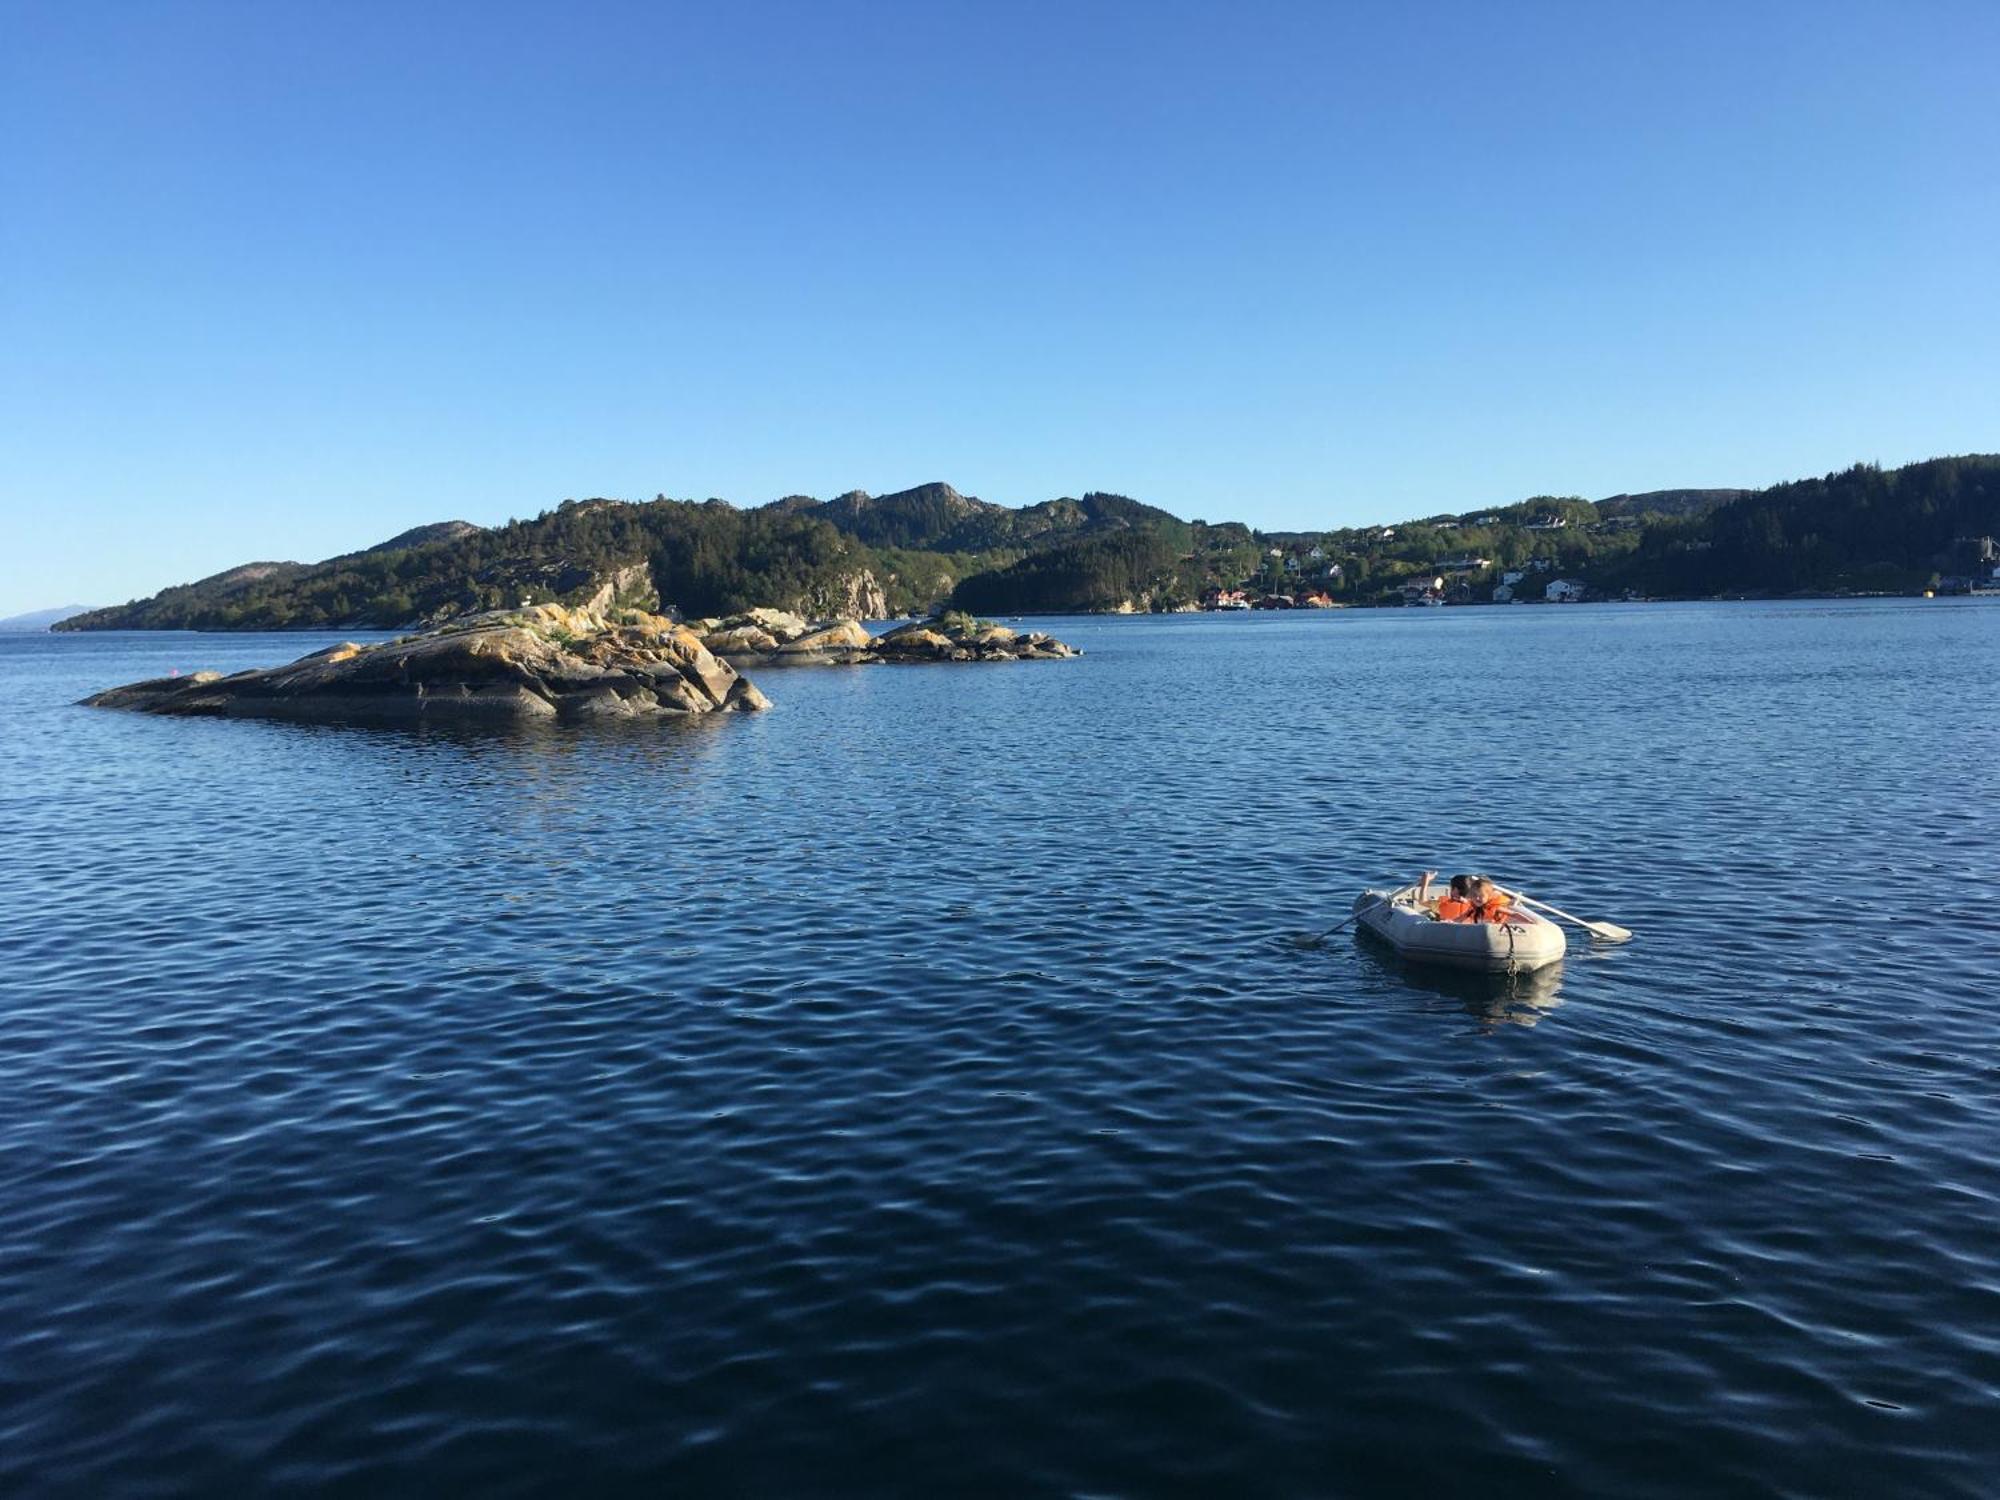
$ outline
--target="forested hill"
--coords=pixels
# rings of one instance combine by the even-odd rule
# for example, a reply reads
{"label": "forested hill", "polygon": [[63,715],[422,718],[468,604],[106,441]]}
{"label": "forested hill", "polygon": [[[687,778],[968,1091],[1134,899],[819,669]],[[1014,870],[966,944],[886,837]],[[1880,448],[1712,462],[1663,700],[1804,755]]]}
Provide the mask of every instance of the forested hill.
{"label": "forested hill", "polygon": [[968,578],[955,591],[958,606],[988,612],[1184,608],[1214,588],[1241,589],[1249,595],[1358,604],[1406,602],[1413,592],[1456,603],[1493,603],[1497,587],[1536,600],[1558,579],[1582,588],[1586,597],[1692,598],[1820,593],[1914,593],[1927,587],[1962,588],[1992,573],[2000,534],[2000,454],[1923,461],[1890,471],[1869,464],[1764,490],[1668,490],[1600,500],[1539,495],[1513,505],[1386,525],[1318,532],[1252,533],[1245,528],[1191,523],[1189,540],[1170,543],[1145,527],[1035,551],[1007,568]]}
{"label": "forested hill", "polygon": [[1755,492],[1742,489],[1684,489],[1613,495],[1595,502],[1599,518],[1615,518],[1623,516],[1682,516],[1702,514]]}
{"label": "forested hill", "polygon": [[1607,587],[1626,583],[1648,594],[1679,597],[1843,591],[1911,592],[1978,565],[1978,541],[2000,535],[2000,455],[1986,454],[1930,460],[1890,470],[1865,465],[1752,493],[1704,514],[1660,521],[1646,527],[1629,557],[1612,560],[1603,573]]}
{"label": "forested hill", "polygon": [[746,511],[723,502],[575,500],[533,519],[488,529],[453,520],[414,528],[376,546],[319,563],[257,562],[64,622],[63,629],[263,629],[341,627],[399,628],[474,610],[553,600],[659,604],[702,616],[767,604],[809,614],[884,615],[929,608],[971,574],[1005,567],[1035,549],[1136,530],[1183,541],[1189,528],[1168,513],[1115,494],[1090,493],[1015,509],[988,503],[938,483],[879,497],[855,491],[825,502],[799,495]]}
{"label": "forested hill", "polygon": [[1015,509],[962,495],[948,484],[934,483],[879,497],[855,490],[823,503],[804,497],[787,497],[768,509],[823,520],[868,546],[959,553],[983,553],[1006,549],[1027,550],[1088,535],[1135,527],[1181,528],[1185,524],[1166,511],[1117,495],[1090,492],[1080,499],[1062,498]]}
{"label": "forested hill", "polygon": [[667,606],[698,617],[767,604],[804,614],[879,617],[950,603],[985,614],[1189,608],[1216,588],[1344,603],[1394,602],[1441,584],[1450,600],[1485,603],[1510,572],[1527,569],[1537,598],[1543,575],[1576,581],[1593,594],[1668,597],[1854,591],[1909,592],[1978,563],[1976,539],[2000,535],[2000,455],[1969,455],[1884,470],[1866,465],[1761,491],[1679,489],[1590,500],[1542,495],[1506,506],[1385,525],[1316,532],[1260,533],[1238,522],[1187,521],[1123,496],[1095,493],[1009,509],[934,483],[878,497],[856,491],[825,501],[798,495],[747,511],[720,501],[573,501],[533,519],[485,529],[458,520],[417,527],[372,548],[314,564],[255,562],[133,603],[64,620],[57,629],[405,627],[475,610],[551,600]]}

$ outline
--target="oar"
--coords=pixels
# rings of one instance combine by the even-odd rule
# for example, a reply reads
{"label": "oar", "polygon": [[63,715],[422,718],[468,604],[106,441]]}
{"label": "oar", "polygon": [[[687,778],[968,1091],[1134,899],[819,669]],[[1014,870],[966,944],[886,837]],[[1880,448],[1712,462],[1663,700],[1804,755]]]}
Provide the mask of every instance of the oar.
{"label": "oar", "polygon": [[1614,923],[1592,921],[1580,918],[1517,891],[1512,899],[1542,910],[1573,923],[1587,931],[1594,937],[1606,942],[1621,943],[1629,941],[1634,935],[1630,930]]}
{"label": "oar", "polygon": [[1395,900],[1416,887],[1404,886],[1371,904],[1356,911],[1346,919],[1323,932],[1305,940],[1303,946],[1316,946],[1334,933],[1339,931],[1373,911],[1390,904]]}

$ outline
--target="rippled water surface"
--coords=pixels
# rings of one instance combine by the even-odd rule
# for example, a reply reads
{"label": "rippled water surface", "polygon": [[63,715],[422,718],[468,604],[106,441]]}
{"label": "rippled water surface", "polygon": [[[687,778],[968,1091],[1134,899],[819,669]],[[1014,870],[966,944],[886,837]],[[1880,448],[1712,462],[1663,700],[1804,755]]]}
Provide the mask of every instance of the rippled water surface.
{"label": "rippled water surface", "polygon": [[[1065,620],[1077,662],[763,672],[774,712],[691,724],[485,735],[156,719],[69,707],[85,691],[161,672],[289,661],[324,636],[0,638],[0,1491],[69,1493],[382,1492],[1991,1495],[2000,1464],[2000,608],[1972,600]],[[1343,934],[1311,948],[1363,884],[1426,867],[1486,869],[1639,935],[1534,985],[1437,980]]]}

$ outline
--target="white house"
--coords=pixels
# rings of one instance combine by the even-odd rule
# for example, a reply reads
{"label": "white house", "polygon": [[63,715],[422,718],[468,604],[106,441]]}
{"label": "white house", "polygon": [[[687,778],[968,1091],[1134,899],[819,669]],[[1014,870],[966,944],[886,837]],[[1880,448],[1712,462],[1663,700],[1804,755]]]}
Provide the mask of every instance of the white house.
{"label": "white house", "polygon": [[1526,575],[1522,570],[1514,569],[1503,572],[1501,584],[1510,588],[1523,580]]}
{"label": "white house", "polygon": [[1586,593],[1585,585],[1578,581],[1566,579],[1556,579],[1545,586],[1545,601],[1560,603],[1581,601]]}

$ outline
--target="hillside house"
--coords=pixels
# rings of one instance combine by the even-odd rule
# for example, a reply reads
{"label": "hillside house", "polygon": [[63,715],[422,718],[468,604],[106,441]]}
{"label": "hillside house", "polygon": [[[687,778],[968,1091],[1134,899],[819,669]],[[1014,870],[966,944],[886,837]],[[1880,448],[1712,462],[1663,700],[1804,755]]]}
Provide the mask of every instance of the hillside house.
{"label": "hillside house", "polygon": [[1556,579],[1545,586],[1544,597],[1547,602],[1558,603],[1581,602],[1586,595],[1586,587],[1582,582],[1568,579]]}

